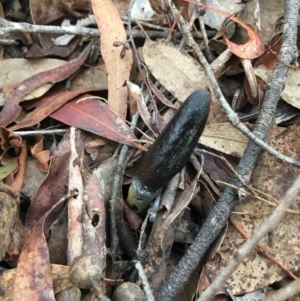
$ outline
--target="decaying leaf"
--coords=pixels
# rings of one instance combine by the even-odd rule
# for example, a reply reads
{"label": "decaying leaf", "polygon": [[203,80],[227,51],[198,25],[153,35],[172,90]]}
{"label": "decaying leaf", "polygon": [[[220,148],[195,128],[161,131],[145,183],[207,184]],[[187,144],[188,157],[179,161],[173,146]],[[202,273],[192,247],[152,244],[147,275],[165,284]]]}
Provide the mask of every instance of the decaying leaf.
{"label": "decaying leaf", "polygon": [[48,300],[55,300],[51,275],[50,263],[48,249],[44,234],[43,220],[40,220],[30,234],[23,248],[19,258],[14,281],[12,288],[12,298],[15,300],[36,300],[45,298]]}
{"label": "decaying leaf", "polygon": [[49,251],[44,232],[51,223],[55,220],[57,216],[51,216],[51,214],[63,205],[66,200],[71,197],[71,192],[58,200],[55,205],[50,208],[39,220],[32,229],[23,248],[18,261],[16,272],[11,292],[13,300],[52,300],[56,300],[55,297],[51,272],[51,268],[49,255]]}
{"label": "decaying leaf", "polygon": [[[289,69],[285,80],[285,84],[284,88],[281,92],[280,96],[288,103],[293,106],[299,109],[300,109],[300,96],[299,75],[299,70],[297,70]],[[255,74],[259,77],[266,83],[270,81],[272,74],[272,70],[258,69],[259,68],[255,69],[254,70]]]}
{"label": "decaying leaf", "polygon": [[38,101],[31,102],[30,107],[29,105],[25,105],[26,108],[29,109],[36,107],[36,109],[30,112],[18,123],[9,128],[12,131],[23,128],[26,128],[37,124],[59,108],[64,104],[75,97],[86,92],[91,91],[91,88],[83,88],[76,90],[72,91],[56,92],[49,94],[37,100]]}
{"label": "decaying leaf", "polygon": [[203,88],[208,85],[209,81],[201,65],[189,55],[182,52],[169,43],[165,42],[154,42],[149,39],[147,39],[143,49],[144,58],[148,68],[156,78],[165,88],[182,102],[193,92],[199,88]]}
{"label": "decaying leaf", "polygon": [[208,125],[204,130],[199,142],[204,145],[221,152],[232,156],[241,158],[248,143],[248,138],[235,128],[229,123],[218,124]]}
{"label": "decaying leaf", "polygon": [[[69,280],[69,267],[67,266],[52,264],[51,267],[51,272],[53,283],[54,290],[55,294],[73,285],[71,283]],[[15,277],[16,269],[13,269],[5,271],[0,275],[0,290],[1,300],[4,301],[11,301],[11,288]]]}
{"label": "decaying leaf", "polygon": [[[36,0],[29,0],[31,16],[35,24],[47,24],[64,16],[68,13],[67,12],[62,5],[60,0],[42,0],[44,1]],[[68,3],[73,6],[80,11],[84,11],[89,12],[91,11],[91,4],[89,0],[68,0],[62,2]]]}
{"label": "decaying leaf", "polygon": [[61,140],[53,154],[50,165],[50,169],[46,178],[40,186],[35,196],[32,201],[27,213],[26,220],[25,224],[28,229],[32,229],[35,225],[44,215],[51,207],[57,203],[57,201],[65,195],[65,189],[68,184],[68,180],[69,168],[68,160],[70,153],[69,133],[67,132],[62,140]]}
{"label": "decaying leaf", "polygon": [[143,120],[150,130],[152,130],[152,120],[151,115],[144,100],[144,99],[141,88],[138,86],[134,84],[129,81],[126,81],[126,82],[128,89],[128,95],[131,102],[135,102],[136,103],[141,116]]}
{"label": "decaying leaf", "polygon": [[201,7],[212,10],[239,24],[244,30],[246,30],[249,37],[249,41],[247,43],[239,45],[231,41],[226,37],[225,27],[223,24],[222,29],[223,37],[228,47],[232,53],[241,58],[246,59],[252,59],[256,58],[260,56],[264,53],[264,46],[263,42],[260,37],[249,25],[245,23],[241,20],[233,16],[226,12],[220,10],[216,8],[193,2],[189,0],[184,0]]}
{"label": "decaying leaf", "polygon": [[[43,59],[32,60],[28,59],[14,58],[12,59],[7,59],[0,62],[0,89],[1,87],[0,96],[0,106],[3,106],[6,101],[7,97],[9,96],[6,90],[18,83],[23,81],[40,72],[60,66],[64,65],[68,62],[62,60],[49,58]],[[36,89],[31,93],[26,95],[22,100],[27,100],[39,97],[49,90],[54,83],[47,83]],[[20,72],[21,69],[24,72]]]}
{"label": "decaying leaf", "polygon": [[[264,193],[258,195],[266,200],[259,199],[254,196],[247,197],[236,205],[233,211],[239,214],[232,213],[232,216],[236,221],[249,235],[258,227],[277,204],[275,200],[279,201],[299,173],[299,168],[279,161],[264,151],[260,157],[253,172],[251,185],[255,188]],[[300,195],[292,203],[290,209],[294,210],[294,214],[288,212],[274,232],[273,242],[274,246],[269,246],[267,237],[260,242],[260,245],[269,253],[274,256],[277,261],[293,272],[299,271],[300,254],[299,253],[300,241],[298,231],[300,224],[299,213],[300,215]],[[226,288],[229,288],[232,294],[241,294],[252,291],[259,288],[267,286],[287,276],[285,272],[272,262],[253,251],[244,261],[225,284]],[[245,240],[231,224],[228,229],[227,235],[218,253],[221,259],[218,264],[216,261],[209,262],[207,273],[212,280],[228,262],[232,257],[236,249],[240,247]],[[300,159],[300,147],[299,143],[300,135],[300,124],[299,121],[292,126],[271,139],[271,146],[281,152],[298,160]]]}
{"label": "decaying leaf", "polygon": [[159,214],[159,217],[157,218],[147,243],[146,250],[149,252],[150,260],[145,267],[145,272],[152,288],[155,294],[156,294],[163,284],[166,274],[166,269],[173,242],[175,237],[175,233],[184,209],[188,205],[191,200],[199,191],[199,187],[196,187],[197,183],[197,178],[191,183],[188,189],[184,190],[174,206],[168,216],[163,215],[163,213]]}
{"label": "decaying leaf", "polygon": [[4,258],[5,254],[9,247],[11,243],[11,231],[14,225],[18,215],[19,205],[19,198],[15,198],[7,193],[3,191],[0,191],[0,238],[1,236],[0,245],[0,261]]}
{"label": "decaying leaf", "polygon": [[14,91],[7,100],[3,109],[0,113],[0,125],[5,126],[12,122],[17,117],[21,110],[19,103],[23,98],[23,97],[42,85],[49,82],[59,82],[65,79],[75,72],[85,61],[90,51],[92,44],[90,43],[81,57],[62,66],[57,67],[37,74],[25,80],[18,85]]}

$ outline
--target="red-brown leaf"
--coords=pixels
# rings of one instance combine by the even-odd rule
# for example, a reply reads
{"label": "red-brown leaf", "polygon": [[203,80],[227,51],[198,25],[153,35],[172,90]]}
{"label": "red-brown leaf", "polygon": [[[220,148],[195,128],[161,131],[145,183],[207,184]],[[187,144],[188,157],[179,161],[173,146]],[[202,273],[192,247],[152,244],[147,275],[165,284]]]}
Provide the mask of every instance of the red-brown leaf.
{"label": "red-brown leaf", "polygon": [[26,94],[30,93],[38,87],[46,83],[50,82],[54,83],[59,82],[67,78],[72,74],[83,64],[87,57],[89,53],[92,46],[91,42],[85,51],[85,53],[81,57],[62,66],[49,70],[39,73],[27,79],[21,83],[19,85],[9,97],[7,100],[3,109],[0,113],[0,126],[5,126],[15,120],[21,110],[19,103],[23,98]]}
{"label": "red-brown leaf", "polygon": [[[66,91],[57,93],[57,92],[51,94],[43,97],[37,101],[34,102],[36,109],[27,114],[19,123],[9,128],[9,130],[14,131],[18,129],[29,127],[37,124],[70,100],[79,95],[87,92],[93,90],[92,88],[84,88],[73,91]],[[26,103],[24,108],[30,108]]]}
{"label": "red-brown leaf", "polygon": [[118,116],[115,112],[111,110],[109,106],[94,98],[85,99],[79,102],[78,100],[92,96],[87,95],[78,97],[64,105],[50,116],[51,117],[61,122],[77,128],[85,130],[114,141],[144,150],[144,147],[135,142],[136,138],[123,119]]}
{"label": "red-brown leaf", "polygon": [[210,6],[206,6],[189,0],[184,0],[195,5],[209,9],[214,11],[228,18],[237,23],[246,30],[249,37],[249,41],[245,44],[239,45],[231,41],[226,37],[224,27],[223,25],[222,30],[223,37],[230,51],[240,58],[247,59],[252,59],[256,58],[260,56],[264,53],[264,45],[262,40],[259,36],[249,25],[237,18],[233,16],[228,13],[218,9]]}

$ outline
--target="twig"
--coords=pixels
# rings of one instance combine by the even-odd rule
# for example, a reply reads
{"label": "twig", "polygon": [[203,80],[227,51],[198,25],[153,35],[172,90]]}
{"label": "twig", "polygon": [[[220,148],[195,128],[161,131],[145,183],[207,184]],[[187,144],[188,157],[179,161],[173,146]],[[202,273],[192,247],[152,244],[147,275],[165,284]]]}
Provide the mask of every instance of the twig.
{"label": "twig", "polygon": [[81,27],[71,26],[59,26],[37,25],[33,25],[28,23],[20,22],[12,22],[7,20],[3,18],[0,18],[0,35],[5,35],[12,32],[20,32],[43,33],[67,34],[86,36],[91,37],[99,37],[99,30],[97,29]]}
{"label": "twig", "polygon": [[153,294],[152,294],[150,286],[140,261],[137,261],[135,264],[135,268],[137,269],[139,276],[142,282],[144,291],[147,299],[147,301],[153,301],[155,300]]}
{"label": "twig", "polygon": [[259,242],[263,238],[268,235],[268,233],[275,230],[280,222],[291,203],[297,196],[300,191],[300,174],[298,176],[290,188],[289,188],[279,204],[274,210],[268,218],[256,229],[252,235],[239,249],[233,256],[232,260],[228,264],[215,279],[209,287],[205,290],[197,301],[208,301],[212,299],[219,288],[230,276],[236,269],[246,256],[250,254],[252,250]]}
{"label": "twig", "polygon": [[[110,202],[110,211],[111,233],[111,242],[112,254],[114,258],[117,253],[118,243],[119,245],[119,240],[117,234],[117,218],[123,218],[118,216],[118,210],[117,212],[118,204],[118,199],[123,178],[124,171],[127,161],[126,159],[129,147],[124,144],[121,150],[118,161],[117,168],[113,184],[112,190],[112,194]],[[137,123],[139,116],[138,110],[132,118],[131,125],[130,129],[133,131]],[[120,203],[119,206],[123,206]]]}
{"label": "twig", "polygon": [[280,301],[287,300],[295,295],[300,293],[300,278],[288,284],[284,287],[275,292],[271,295],[265,298],[264,301]]}
{"label": "twig", "polygon": [[[12,32],[37,33],[44,33],[61,34],[59,35],[66,34],[73,35],[86,36],[90,38],[100,36],[99,30],[95,28],[89,28],[74,26],[59,26],[39,25],[35,25],[27,23],[22,22],[18,23],[7,20],[3,18],[0,18],[0,35],[5,35]],[[164,29],[160,31],[147,31],[147,35],[152,38],[162,38],[167,37],[169,31]],[[146,38],[144,32],[138,29],[131,29],[131,36],[134,38]],[[18,44],[15,40],[1,40],[0,43],[2,45],[9,45]],[[174,33],[177,38],[182,36],[178,31]],[[210,36],[212,36],[214,32],[210,32]],[[126,31],[128,36],[129,36],[129,31]]]}
{"label": "twig", "polygon": [[[157,301],[170,300],[174,300],[180,291],[184,288],[192,274],[206,253],[209,247],[216,239],[226,224],[237,198],[237,192],[230,187],[226,187],[212,211],[204,223],[193,243],[179,262],[162,288],[158,295]],[[257,136],[262,143],[266,135],[277,105],[287,72],[287,68],[281,64],[277,63],[273,73],[273,76],[266,92],[261,111],[254,129],[254,133],[251,133],[257,142]],[[282,46],[279,57],[287,62],[295,61],[296,55],[297,20],[298,8],[298,1],[294,0],[286,0],[285,17],[286,24],[283,36]],[[238,166],[237,172],[245,182],[249,182],[251,172],[255,165],[259,156],[261,149],[258,145],[250,141]],[[219,100],[224,100],[225,106],[230,112],[231,110],[220,90],[210,66],[201,52],[198,45],[194,42],[188,31],[183,29],[183,31],[195,51],[209,78],[216,95]],[[230,183],[240,188],[242,185],[238,178],[233,176]],[[185,21],[181,18],[178,23],[185,25]],[[168,1],[173,10],[177,10],[173,6],[172,2]],[[236,124],[241,123],[235,115]]]}
{"label": "twig", "polygon": [[112,194],[110,202],[109,201],[110,207],[110,221],[111,231],[110,229],[111,235],[111,245],[112,253],[113,260],[115,260],[119,243],[119,239],[117,233],[117,222],[123,222],[118,219],[120,218],[118,209],[122,206],[122,202],[118,204],[120,193],[120,188],[121,188],[124,171],[125,166],[127,162],[126,159],[129,147],[124,144],[120,152],[119,157],[112,188]]}
{"label": "twig", "polygon": [[15,134],[21,136],[35,136],[40,134],[41,135],[48,135],[65,134],[67,131],[67,129],[54,129],[50,130],[44,129],[46,130],[27,131],[18,131],[12,132]]}

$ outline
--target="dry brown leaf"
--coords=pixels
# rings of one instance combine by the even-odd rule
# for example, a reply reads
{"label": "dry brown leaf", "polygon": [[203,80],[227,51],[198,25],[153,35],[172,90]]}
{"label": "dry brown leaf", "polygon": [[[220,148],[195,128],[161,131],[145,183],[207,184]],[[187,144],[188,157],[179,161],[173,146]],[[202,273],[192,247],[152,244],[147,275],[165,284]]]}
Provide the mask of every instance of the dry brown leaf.
{"label": "dry brown leaf", "polygon": [[107,75],[106,69],[104,64],[103,64],[92,67],[88,68],[81,68],[75,78],[72,80],[70,88],[71,91],[77,90],[85,88],[92,88],[102,90],[108,90]]}
{"label": "dry brown leaf", "polygon": [[37,166],[39,169],[40,170],[44,172],[48,172],[49,168],[49,163],[48,165],[50,158],[50,150],[45,150],[43,144],[44,146],[44,136],[42,135],[37,135],[35,139],[36,139],[35,143],[31,148],[31,153],[33,157],[37,160]]}
{"label": "dry brown leaf", "polygon": [[52,156],[51,162],[50,169],[46,178],[40,186],[35,196],[32,201],[27,213],[25,226],[29,229],[32,229],[35,225],[52,206],[57,203],[57,201],[65,195],[65,188],[68,184],[69,166],[68,162],[70,154],[69,132],[67,132],[56,148]]}
{"label": "dry brown leaf", "polygon": [[182,52],[167,42],[154,42],[149,39],[147,39],[143,49],[144,58],[148,68],[155,77],[165,88],[182,102],[186,100],[189,95],[197,89],[207,86],[209,82],[207,77],[203,69],[196,60],[187,54]]}
{"label": "dry brown leaf", "polygon": [[[259,6],[260,6],[261,28],[261,34],[262,38],[265,43],[269,42],[270,39],[274,33],[274,25],[280,16],[281,17],[283,14],[285,1],[283,0],[277,0],[272,2],[272,9],[270,9],[270,2],[266,1],[260,1]],[[255,18],[255,14],[250,13],[246,14],[251,18]],[[248,9],[248,5],[253,5],[254,3],[255,2],[251,1],[253,3],[247,3],[247,7]],[[249,24],[252,24],[246,20],[246,21],[242,19]]]}
{"label": "dry brown leaf", "polygon": [[[72,286],[72,285],[69,280],[69,267],[67,266],[52,264],[51,267],[51,271],[53,283],[54,290],[55,294],[67,288]],[[5,271],[0,275],[0,288],[1,300],[4,301],[11,301],[11,288],[15,275],[16,269],[13,269]]]}
{"label": "dry brown leaf", "polygon": [[[9,130],[14,131],[18,129],[29,127],[37,124],[47,117],[59,108],[64,104],[75,97],[81,94],[91,91],[91,88],[81,88],[81,89],[70,91],[57,92],[49,93],[41,98],[31,102],[23,105],[26,109],[31,111],[18,123],[9,128]],[[33,110],[30,109],[36,108]]]}
{"label": "dry brown leaf", "polygon": [[[7,59],[0,62],[0,89],[1,87],[0,96],[0,106],[3,106],[8,96],[3,90],[7,86],[13,85],[23,81],[36,74],[46,70],[61,66],[68,62],[62,60],[56,59],[41,59],[35,60],[16,58],[11,59]],[[26,95],[22,100],[27,100],[39,97],[49,90],[53,85],[53,83],[47,83],[35,89],[32,93]],[[21,69],[25,72],[20,72]]]}
{"label": "dry brown leaf", "polygon": [[76,71],[77,71],[87,58],[92,46],[91,42],[84,51],[81,56],[74,60],[64,65],[36,74],[20,83],[9,97],[3,109],[0,113],[0,123],[2,127],[12,122],[17,117],[21,110],[21,108],[19,104],[23,97],[42,85],[46,83],[50,82],[54,83],[59,82],[67,78]]}
{"label": "dry brown leaf", "polygon": [[19,203],[19,198],[15,198],[6,193],[7,192],[0,191],[0,222],[1,220],[0,235],[1,238],[0,243],[0,261],[4,258],[5,254],[8,250],[11,243],[11,232],[17,218]]}
{"label": "dry brown leaf", "polygon": [[247,146],[249,139],[229,123],[222,123],[220,124],[214,124],[206,126],[202,135],[199,141],[202,144],[211,148],[219,151],[226,154],[241,158]]}
{"label": "dry brown leaf", "polygon": [[44,222],[47,216],[47,213],[35,226],[32,230],[24,246],[20,255],[12,288],[12,300],[18,300],[22,301],[33,300],[41,300],[45,299],[51,301],[55,301],[51,272],[48,246],[44,234]]}
{"label": "dry brown leaf", "polygon": [[[63,8],[61,4],[60,5],[61,0],[30,0],[29,4],[30,8],[31,16],[35,24],[47,24],[62,17],[66,15],[67,13]],[[88,12],[91,11],[91,4],[89,0],[64,0],[63,2],[67,4],[72,5],[75,9]]]}
{"label": "dry brown leaf", "polygon": [[[253,251],[244,261],[225,284],[226,288],[229,288],[233,295],[246,293],[269,285],[287,276],[278,266]],[[256,167],[252,175],[251,185],[255,188],[279,200],[283,197],[287,189],[292,183],[299,173],[299,169],[292,165],[280,162],[275,158],[264,151],[257,162]],[[275,231],[273,239],[274,244],[272,248],[269,246],[267,237],[260,242],[260,245],[278,261],[293,272],[299,271],[300,253],[299,254],[300,242],[299,230],[300,224],[299,215],[295,214],[287,213]],[[231,214],[237,223],[250,235],[263,221],[268,213],[272,211],[274,207],[265,202],[254,197],[248,197],[238,203],[233,210],[239,214]],[[231,259],[236,249],[240,247],[245,240],[231,224],[228,229],[227,235],[218,253],[222,260],[218,263],[209,261],[207,273],[212,280]],[[300,121],[288,128],[277,136],[273,135],[270,145],[279,151],[298,160],[300,159],[300,147],[299,143],[300,135]],[[290,209],[300,212],[300,195],[292,203]],[[275,205],[274,200],[270,199]]]}
{"label": "dry brown leaf", "polygon": [[144,100],[144,98],[140,87],[134,84],[129,81],[126,81],[126,82],[128,89],[128,94],[130,102],[134,102],[136,103],[141,116],[143,120],[149,129],[153,131],[151,123],[151,115]]}
{"label": "dry brown leaf", "polygon": [[133,63],[132,50],[126,50],[126,54],[124,58],[121,58],[121,52],[124,46],[116,47],[112,46],[114,42],[125,42],[127,38],[123,23],[115,6],[110,0],[91,0],[93,10],[101,36],[101,53],[105,63],[107,72],[108,82],[108,103],[121,117],[125,117],[127,110],[127,88],[123,86],[124,82],[129,79],[130,71]]}
{"label": "dry brown leaf", "polygon": [[[288,103],[293,106],[299,109],[300,109],[300,96],[299,75],[299,70],[297,70],[289,69],[288,72],[287,76],[285,80],[285,84],[284,88],[281,92],[280,96]],[[269,83],[270,80],[272,75],[272,70],[258,69],[254,69],[255,74],[262,79],[265,83]]]}

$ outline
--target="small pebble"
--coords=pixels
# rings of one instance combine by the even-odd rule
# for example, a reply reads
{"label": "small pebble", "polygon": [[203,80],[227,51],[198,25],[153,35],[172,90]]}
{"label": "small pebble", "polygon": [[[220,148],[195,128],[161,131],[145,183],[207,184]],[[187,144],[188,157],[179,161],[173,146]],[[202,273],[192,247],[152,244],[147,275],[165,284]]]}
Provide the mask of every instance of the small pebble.
{"label": "small pebble", "polygon": [[125,282],[118,286],[113,295],[112,300],[113,301],[146,301],[146,299],[143,290],[137,285],[133,283],[129,282]]}

